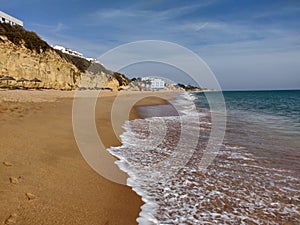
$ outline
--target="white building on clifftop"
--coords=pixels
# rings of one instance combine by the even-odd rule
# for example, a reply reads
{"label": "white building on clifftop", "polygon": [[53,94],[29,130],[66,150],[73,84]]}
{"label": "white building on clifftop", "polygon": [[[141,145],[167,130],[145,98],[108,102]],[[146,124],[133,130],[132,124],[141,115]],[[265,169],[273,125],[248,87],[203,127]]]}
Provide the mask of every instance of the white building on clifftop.
{"label": "white building on clifftop", "polygon": [[154,90],[158,90],[165,89],[165,81],[161,79],[152,77],[143,77],[142,80],[143,81],[145,82],[145,86],[148,87],[149,87]]}
{"label": "white building on clifftop", "polygon": [[99,62],[95,59],[93,58],[87,58],[83,56],[83,54],[65,47],[58,45],[54,45],[56,46],[51,46],[56,50],[58,50],[66,54],[72,55],[75,56],[86,59],[87,60],[91,62]]}
{"label": "white building on clifftop", "polygon": [[67,54],[79,57],[83,57],[83,54],[76,51],[72,50],[68,48],[62,47],[64,46],[55,45],[53,48]]}
{"label": "white building on clifftop", "polygon": [[1,11],[0,12],[0,22],[3,23],[9,23],[11,25],[18,25],[23,26],[23,21],[22,21],[7,14]]}

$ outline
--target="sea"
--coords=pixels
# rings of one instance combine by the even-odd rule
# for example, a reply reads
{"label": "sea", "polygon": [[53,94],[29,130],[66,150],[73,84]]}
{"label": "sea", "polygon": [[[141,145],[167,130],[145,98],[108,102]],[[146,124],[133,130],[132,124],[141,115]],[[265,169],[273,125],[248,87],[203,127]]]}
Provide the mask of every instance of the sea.
{"label": "sea", "polygon": [[[193,93],[181,93],[167,105],[142,107],[138,108],[143,118],[125,122],[125,131],[121,136],[122,146],[108,149],[109,152],[120,159],[116,162],[120,169],[126,172],[129,176],[127,183],[142,199],[146,203],[142,206],[137,222],[142,225],[155,224],[283,224],[300,224],[300,90],[289,90],[285,91],[236,91]],[[212,110],[210,99],[221,94],[224,98],[226,109],[226,114],[222,114],[226,120],[225,134],[222,141],[214,151],[205,168],[199,166],[208,150],[207,146],[218,139],[212,137],[213,129],[212,115],[219,112]]]}

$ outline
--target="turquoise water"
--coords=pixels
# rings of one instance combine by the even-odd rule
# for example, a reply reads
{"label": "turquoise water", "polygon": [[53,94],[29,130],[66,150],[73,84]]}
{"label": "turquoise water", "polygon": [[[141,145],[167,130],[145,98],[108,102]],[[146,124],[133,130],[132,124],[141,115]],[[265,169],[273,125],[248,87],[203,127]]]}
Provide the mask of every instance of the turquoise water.
{"label": "turquoise water", "polygon": [[300,91],[252,91],[238,92],[223,92],[227,110],[227,123],[225,137],[214,159],[204,172],[197,166],[204,157],[209,140],[212,144],[217,139],[209,138],[212,130],[211,117],[211,112],[205,96],[210,95],[215,95],[219,93],[183,93],[170,102],[172,106],[153,106],[140,108],[145,119],[129,121],[124,125],[125,131],[121,137],[123,145],[109,149],[110,153],[116,156],[121,160],[116,163],[122,170],[128,173],[129,177],[127,184],[140,195],[145,203],[137,220],[141,224],[262,224],[300,224],[300,214],[299,210],[300,198],[300,139],[299,113]]}
{"label": "turquoise water", "polygon": [[[300,90],[287,90],[285,91],[228,91],[223,92],[225,100],[228,113],[233,114],[240,114],[246,116],[245,120],[253,122],[259,122],[268,124],[282,130],[286,130],[288,132],[292,132],[295,130],[299,132],[300,126]],[[196,102],[199,107],[203,107],[207,108],[208,106],[203,93],[197,93],[196,96],[199,97],[198,101]],[[214,93],[205,93],[208,95],[214,95]]]}
{"label": "turquoise water", "polygon": [[[296,176],[300,176],[300,166],[299,162],[300,158],[300,90],[291,90],[289,91],[231,91],[223,92],[227,110],[227,126],[225,142],[248,148],[251,153],[253,153],[260,158],[262,162],[266,162],[271,167],[276,167],[284,169],[291,169]],[[198,107],[208,109],[209,106],[203,93],[196,93],[197,98],[196,103]],[[213,95],[216,93],[206,93],[206,95]]]}

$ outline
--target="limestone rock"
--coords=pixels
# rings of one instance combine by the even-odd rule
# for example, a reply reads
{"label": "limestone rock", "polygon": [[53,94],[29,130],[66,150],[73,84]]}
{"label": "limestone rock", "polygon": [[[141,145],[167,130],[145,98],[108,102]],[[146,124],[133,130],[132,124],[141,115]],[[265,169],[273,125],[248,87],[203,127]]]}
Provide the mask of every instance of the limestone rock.
{"label": "limestone rock", "polygon": [[[40,53],[30,50],[23,46],[19,46],[14,44],[5,38],[0,38],[4,41],[0,41],[0,76],[10,76],[16,79],[24,78],[31,81],[33,78],[37,78],[43,82],[33,82],[25,81],[21,82],[11,81],[4,81],[0,82],[0,87],[4,87],[11,86],[21,88],[38,88],[45,89],[68,90],[75,90],[77,87],[85,89],[105,89],[118,90],[120,84],[126,84],[126,78],[121,74],[110,71],[106,69],[99,63],[93,63],[88,67],[80,70],[75,66],[75,62],[63,57],[53,49],[49,49]],[[83,59],[78,58],[76,66],[89,62]],[[115,78],[117,75],[120,82]]]}
{"label": "limestone rock", "polygon": [[[53,50],[48,50],[39,54],[33,51],[31,51],[22,46],[15,45],[9,41],[0,42],[0,76],[13,76],[16,80],[22,77],[30,80],[36,77],[42,81],[41,83],[27,82],[23,82],[9,81],[8,84],[11,85],[29,88],[40,88],[57,89],[68,90],[75,89],[77,83],[81,77],[81,73],[76,67],[76,66],[62,58]],[[7,85],[7,82],[3,82],[0,85]]]}
{"label": "limestone rock", "polygon": [[78,83],[78,87],[80,88],[87,89],[105,89],[118,90],[119,86],[119,82],[110,74],[107,74],[103,72],[96,73],[86,72]]}

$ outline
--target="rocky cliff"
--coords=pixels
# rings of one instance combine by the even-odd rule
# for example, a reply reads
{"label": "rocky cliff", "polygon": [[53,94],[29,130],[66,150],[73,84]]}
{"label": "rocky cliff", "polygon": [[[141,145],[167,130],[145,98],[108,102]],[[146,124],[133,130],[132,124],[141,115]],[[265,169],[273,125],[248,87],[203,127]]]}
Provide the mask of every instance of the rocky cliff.
{"label": "rocky cliff", "polygon": [[[38,83],[29,82],[1,81],[0,86],[20,87],[24,86],[28,88],[36,87],[49,89],[70,90],[74,89],[78,87],[91,89],[96,88],[107,88],[117,90],[123,84],[119,81],[120,76],[116,76],[115,73],[106,69],[100,64],[96,63],[92,63],[82,58],[68,55],[53,49],[45,42],[38,37],[35,33],[29,32],[18,26],[12,26],[0,23],[0,77],[11,76],[17,80],[23,77],[28,80],[35,78],[37,78],[43,82]],[[125,76],[121,75],[122,78],[126,81]]]}
{"label": "rocky cliff", "polygon": [[[61,58],[56,52],[51,49],[41,53],[39,53],[30,50],[23,46],[18,46],[7,40],[5,36],[0,36],[3,41],[0,44],[0,68],[2,76],[10,76],[16,79],[23,78],[30,80],[36,77],[42,81],[39,85],[39,87],[53,89],[62,89],[66,90],[75,88],[77,83],[81,78],[82,74],[74,65]],[[33,83],[27,82],[26,85],[32,86],[37,85]]]}

